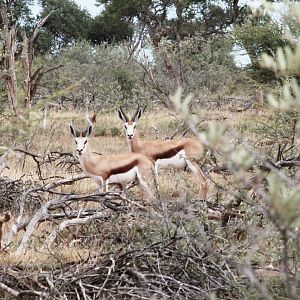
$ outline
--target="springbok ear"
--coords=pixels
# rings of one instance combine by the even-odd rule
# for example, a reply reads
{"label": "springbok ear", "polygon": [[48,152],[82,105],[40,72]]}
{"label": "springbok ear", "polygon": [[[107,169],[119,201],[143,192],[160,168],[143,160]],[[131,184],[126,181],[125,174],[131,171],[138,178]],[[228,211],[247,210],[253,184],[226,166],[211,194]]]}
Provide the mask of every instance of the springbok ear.
{"label": "springbok ear", "polygon": [[89,125],[88,132],[88,136],[90,136],[92,132],[93,126],[91,125]]}
{"label": "springbok ear", "polygon": [[85,137],[89,137],[91,135],[93,126],[90,124],[86,130],[82,132],[82,136]]}
{"label": "springbok ear", "polygon": [[69,124],[69,129],[71,134],[75,137],[77,137],[77,133],[76,130],[72,124]]}
{"label": "springbok ear", "polygon": [[139,104],[137,108],[137,109],[132,119],[132,121],[137,122],[140,118],[142,115],[144,111],[143,106],[142,108]]}
{"label": "springbok ear", "polygon": [[128,117],[126,115],[121,107],[118,109],[118,115],[121,120],[125,123],[129,121]]}

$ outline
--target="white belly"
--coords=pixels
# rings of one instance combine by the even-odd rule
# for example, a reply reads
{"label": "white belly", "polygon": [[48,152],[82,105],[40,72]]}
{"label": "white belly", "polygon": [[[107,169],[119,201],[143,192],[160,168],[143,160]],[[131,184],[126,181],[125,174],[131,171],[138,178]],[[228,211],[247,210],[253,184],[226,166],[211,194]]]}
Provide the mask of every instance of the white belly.
{"label": "white belly", "polygon": [[166,168],[171,167],[181,169],[181,168],[185,168],[187,165],[186,161],[187,157],[184,150],[182,150],[179,152],[174,156],[170,158],[162,159],[157,159],[155,163],[157,168]]}
{"label": "white belly", "polygon": [[117,183],[124,184],[130,183],[130,182],[135,180],[137,175],[138,169],[136,166],[130,170],[124,173],[116,174],[112,175],[108,178],[107,182],[111,184]]}

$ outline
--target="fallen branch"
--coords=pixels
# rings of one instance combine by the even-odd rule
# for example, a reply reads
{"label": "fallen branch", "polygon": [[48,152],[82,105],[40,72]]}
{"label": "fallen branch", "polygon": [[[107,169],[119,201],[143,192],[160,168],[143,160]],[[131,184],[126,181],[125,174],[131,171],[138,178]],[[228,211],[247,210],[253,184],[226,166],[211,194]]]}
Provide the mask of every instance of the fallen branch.
{"label": "fallen branch", "polygon": [[2,155],[0,157],[0,176],[1,174],[7,167],[6,160],[7,162],[8,151],[7,151]]}
{"label": "fallen branch", "polygon": [[70,226],[78,225],[82,225],[87,223],[94,219],[107,218],[108,214],[104,212],[98,212],[96,213],[95,213],[90,216],[84,218],[80,218],[80,216],[74,219],[63,221],[58,227],[53,230],[46,240],[44,244],[41,249],[41,250],[46,249],[50,249],[53,243],[54,242],[61,231]]}
{"label": "fallen branch", "polygon": [[[24,215],[25,211],[25,205],[28,200],[28,197],[32,194],[36,193],[38,194],[41,192],[48,192],[55,188],[59,187],[59,186],[72,184],[77,181],[87,178],[88,178],[88,176],[84,174],[79,174],[81,175],[74,176],[51,183],[45,185],[40,187],[41,186],[31,188],[24,191],[19,199],[19,213],[17,217],[16,216],[15,221],[7,235],[6,242],[5,240],[4,246],[7,247],[11,244],[14,237],[18,232],[26,227],[30,222],[26,221],[25,223],[23,220]],[[50,216],[44,214],[44,218],[46,219]]]}
{"label": "fallen branch", "polygon": [[48,191],[54,188],[64,185],[70,185],[77,181],[88,178],[91,178],[88,175],[84,174],[79,174],[81,175],[72,176],[72,177],[60,180],[53,183],[50,183],[46,185],[41,189],[44,191]]}
{"label": "fallen branch", "polygon": [[19,292],[13,289],[1,282],[0,283],[0,288],[4,290],[10,294],[16,297],[20,296],[19,295]]}
{"label": "fallen branch", "polygon": [[109,193],[102,193],[86,195],[70,195],[50,200],[42,205],[33,216],[27,226],[27,229],[25,233],[19,246],[16,251],[16,255],[19,256],[23,254],[26,250],[28,246],[29,241],[36,227],[41,221],[41,220],[49,218],[50,215],[48,210],[52,209],[65,208],[66,204],[67,204],[79,201],[85,201],[102,202],[113,197],[120,197],[122,196],[118,193],[107,192]]}
{"label": "fallen branch", "polygon": [[188,243],[186,237],[173,237],[162,242],[157,242],[144,246],[140,245],[136,248],[131,245],[126,248],[112,250],[97,257],[90,257],[80,262],[70,262],[53,265],[52,269],[37,273],[23,269],[11,270],[9,266],[6,270],[0,270],[0,277],[6,282],[13,282],[13,289],[22,291],[19,295],[31,292],[43,299],[50,294],[53,299],[64,299],[64,295],[69,295],[72,299],[77,297],[82,298],[84,293],[86,299],[110,299],[120,298],[149,299],[153,298],[166,299],[202,299],[215,292],[222,298],[229,292],[234,292],[238,287],[232,270],[224,268],[225,261],[220,254],[219,259],[212,251],[207,258],[205,244],[201,243],[201,249],[190,238]]}

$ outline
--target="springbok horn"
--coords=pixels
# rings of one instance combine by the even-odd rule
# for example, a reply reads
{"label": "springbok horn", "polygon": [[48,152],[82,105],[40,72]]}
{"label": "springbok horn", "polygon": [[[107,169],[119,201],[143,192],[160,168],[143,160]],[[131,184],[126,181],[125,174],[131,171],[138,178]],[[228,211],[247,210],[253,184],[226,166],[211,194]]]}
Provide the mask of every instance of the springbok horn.
{"label": "springbok horn", "polygon": [[73,120],[72,120],[71,124],[75,132],[75,136],[78,137],[80,137],[80,133],[75,127]]}
{"label": "springbok horn", "polygon": [[138,106],[135,113],[134,114],[132,118],[132,121],[135,121],[136,118],[140,109],[140,105],[138,105]]}
{"label": "springbok horn", "polygon": [[129,119],[123,110],[121,106],[119,109],[123,115],[127,123],[128,121],[129,123]]}

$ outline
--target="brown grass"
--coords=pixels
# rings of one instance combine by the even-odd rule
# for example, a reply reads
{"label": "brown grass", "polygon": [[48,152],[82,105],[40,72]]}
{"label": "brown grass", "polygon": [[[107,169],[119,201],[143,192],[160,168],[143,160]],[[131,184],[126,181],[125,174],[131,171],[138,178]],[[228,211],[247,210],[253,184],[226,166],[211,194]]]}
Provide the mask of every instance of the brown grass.
{"label": "brown grass", "polygon": [[[33,116],[31,122],[38,126],[37,134],[31,136],[30,143],[16,145],[17,148],[25,148],[30,152],[40,155],[44,155],[53,151],[67,152],[74,153],[74,142],[68,130],[68,125],[73,119],[77,126],[85,126],[86,122],[83,114],[75,112],[60,112],[50,114],[44,123]],[[53,228],[53,223],[45,223],[40,225],[25,256],[16,257],[8,252],[0,256],[0,264],[20,264],[24,265],[37,264],[50,264],[58,262],[67,262],[80,260],[84,257],[92,254],[90,250],[76,243],[69,246],[73,239],[66,238],[66,243],[61,245],[55,252],[40,252],[40,247]],[[124,136],[122,123],[117,117],[115,113],[104,114],[98,113],[95,132],[102,132],[105,128],[105,135],[91,138],[91,142],[93,151],[101,153],[117,154],[129,151]],[[169,199],[170,203],[186,199],[193,202],[198,191],[198,185],[193,175],[184,171],[165,170],[160,177],[160,191],[162,199]],[[170,136],[176,129],[176,118],[167,111],[156,113],[146,112],[139,123],[139,132],[143,139],[155,140],[155,132],[152,126],[158,127],[161,137]],[[36,169],[36,164],[32,158],[26,157],[24,164],[24,154],[16,152],[10,152],[8,163],[9,168],[2,175],[14,179],[18,179],[38,181]],[[205,113],[206,121],[201,125],[205,127],[208,121],[226,118],[225,122],[236,126],[250,119],[256,113],[252,111],[237,113],[226,111],[210,111]],[[98,190],[96,185],[91,179],[86,179],[71,186],[60,188],[60,192],[88,193]],[[68,177],[75,172],[74,168],[68,171],[48,164],[42,169],[44,177]],[[225,179],[219,175],[213,175],[213,179],[221,184]],[[112,128],[119,130],[120,135],[113,137]],[[210,196],[215,193],[214,185],[210,183]],[[134,198],[136,195],[136,188],[129,192]],[[21,232],[16,240],[17,245],[20,241]],[[69,232],[64,233],[68,236]],[[98,249],[98,253],[102,251]]]}

